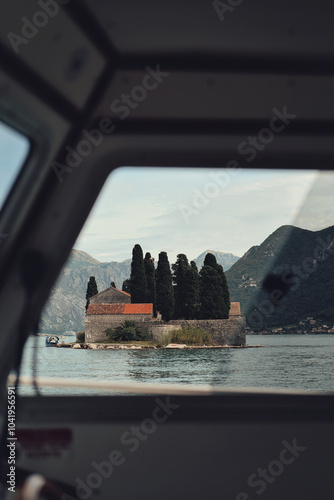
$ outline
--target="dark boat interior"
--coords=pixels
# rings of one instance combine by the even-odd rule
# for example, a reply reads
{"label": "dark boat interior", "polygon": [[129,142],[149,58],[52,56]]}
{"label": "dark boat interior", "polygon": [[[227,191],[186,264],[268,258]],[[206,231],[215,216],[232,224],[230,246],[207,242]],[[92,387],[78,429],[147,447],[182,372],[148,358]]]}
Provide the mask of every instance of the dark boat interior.
{"label": "dark boat interior", "polygon": [[[27,336],[37,331],[39,318],[50,292],[110,172],[121,166],[189,168],[209,167],[233,169],[239,166],[252,169],[333,169],[334,149],[334,58],[333,3],[326,0],[260,1],[230,0],[222,1],[98,0],[3,0],[0,7],[0,120],[29,139],[30,150],[2,208],[0,218],[0,278],[0,347],[1,425],[6,430],[8,374],[18,372],[23,349]],[[190,384],[188,395],[165,394],[58,397],[17,396],[16,430],[26,444],[16,460],[16,497],[22,499],[166,499],[270,499],[332,499],[332,451],[334,398],[330,393],[253,390],[223,390],[202,395],[192,393]],[[270,124],[278,130],[274,141],[258,155],[248,156],[240,152],[240,143]],[[14,498],[6,483],[7,449],[3,439],[2,498]],[[41,456],[30,452],[36,439],[46,443],[49,452]],[[278,115],[290,125],[281,131],[272,117]],[[133,428],[148,425],[146,435],[132,436]],[[84,144],[85,131],[91,135],[90,147]]]}

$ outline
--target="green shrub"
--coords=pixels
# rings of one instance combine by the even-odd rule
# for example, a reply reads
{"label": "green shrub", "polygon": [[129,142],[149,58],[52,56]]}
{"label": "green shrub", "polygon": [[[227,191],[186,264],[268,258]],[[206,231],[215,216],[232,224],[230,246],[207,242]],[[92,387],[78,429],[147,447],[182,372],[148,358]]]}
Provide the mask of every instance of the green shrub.
{"label": "green shrub", "polygon": [[108,328],[106,332],[108,339],[113,342],[132,341],[138,341],[149,340],[150,338],[149,334],[146,328],[138,324],[135,321],[127,320],[121,325],[114,329]]}
{"label": "green shrub", "polygon": [[179,330],[172,331],[170,334],[170,343],[175,343],[191,345],[213,345],[214,343],[212,335],[204,330],[193,326],[186,326]]}
{"label": "green shrub", "polygon": [[171,343],[171,335],[172,334],[168,333],[159,338],[156,342],[157,347],[164,347],[170,343]]}
{"label": "green shrub", "polygon": [[85,342],[85,332],[78,332],[76,336],[76,340],[79,342],[83,342],[81,343]]}

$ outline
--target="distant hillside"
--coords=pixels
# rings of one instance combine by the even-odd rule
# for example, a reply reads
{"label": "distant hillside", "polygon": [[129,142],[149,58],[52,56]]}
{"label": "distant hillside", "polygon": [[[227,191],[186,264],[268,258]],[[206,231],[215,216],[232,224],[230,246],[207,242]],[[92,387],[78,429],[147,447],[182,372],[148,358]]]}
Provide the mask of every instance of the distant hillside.
{"label": "distant hillside", "polygon": [[238,261],[239,257],[236,256],[230,253],[225,253],[217,251],[209,250],[207,250],[201,254],[195,259],[194,260],[199,270],[200,270],[203,265],[204,260],[207,253],[212,253],[216,257],[218,264],[222,265],[224,269],[224,271],[226,271],[231,268],[231,267],[234,263]]}
{"label": "distant hillside", "polygon": [[[291,226],[282,226],[267,238],[261,245],[253,247],[226,272],[232,301],[240,301],[242,309],[252,327],[281,326],[295,323],[308,316],[326,319],[334,322],[334,242],[334,227],[330,227],[321,231],[314,232]],[[277,298],[283,291],[287,292],[281,305],[277,305]],[[273,300],[276,304],[268,297],[272,290],[279,290]],[[263,281],[269,273],[271,278],[266,281],[266,290],[262,289]]]}
{"label": "distant hillside", "polygon": [[40,330],[48,332],[78,331],[84,329],[86,296],[87,283],[90,276],[94,275],[96,279],[99,291],[106,289],[113,280],[117,287],[121,289],[123,281],[129,277],[131,266],[131,259],[120,262],[101,263],[86,253],[78,250],[72,250],[70,257],[63,269],[59,278],[53,289],[48,302],[42,316],[42,320]]}

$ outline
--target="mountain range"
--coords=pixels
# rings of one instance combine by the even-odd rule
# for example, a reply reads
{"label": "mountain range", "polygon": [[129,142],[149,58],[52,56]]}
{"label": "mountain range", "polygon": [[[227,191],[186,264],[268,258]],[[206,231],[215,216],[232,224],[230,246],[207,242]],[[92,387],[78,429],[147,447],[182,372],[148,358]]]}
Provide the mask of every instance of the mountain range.
{"label": "mountain range", "polygon": [[[114,262],[104,263],[97,260],[87,253],[73,249],[68,260],[51,292],[49,299],[44,309],[41,320],[40,330],[44,332],[50,332],[79,331],[84,329],[87,282],[90,276],[95,276],[99,292],[109,287],[111,282],[115,282],[117,288],[121,289],[123,281],[130,277],[131,267],[131,258],[121,262]],[[233,263],[237,261],[239,257],[229,253],[207,250],[194,259],[199,269],[202,267],[205,256],[209,251],[216,256],[217,262],[221,264],[225,270],[229,269]]]}
{"label": "mountain range", "polygon": [[313,317],[328,322],[334,321],[334,226],[315,232],[292,226],[282,226],[269,236],[261,245],[250,248],[226,273],[231,299],[241,303],[242,312],[246,317],[248,325],[254,329],[264,329],[268,327],[296,324],[308,317]]}
{"label": "mountain range", "polygon": [[[200,271],[207,252],[213,253],[219,263],[223,265],[230,290],[231,301],[241,302],[241,311],[246,317],[249,326],[256,331],[272,327],[296,324],[308,317],[313,317],[328,322],[334,322],[334,226],[315,232],[292,226],[285,225],[280,227],[264,240],[260,245],[252,247],[240,258],[232,254],[208,250],[194,259]],[[131,258],[121,262],[102,263],[83,251],[72,250],[70,257],[63,269],[59,278],[51,293],[49,300],[43,312],[41,326],[41,331],[50,332],[78,331],[84,329],[87,282],[90,276],[95,276],[99,291],[106,289],[113,280],[120,289],[124,280],[129,278],[131,269]]]}

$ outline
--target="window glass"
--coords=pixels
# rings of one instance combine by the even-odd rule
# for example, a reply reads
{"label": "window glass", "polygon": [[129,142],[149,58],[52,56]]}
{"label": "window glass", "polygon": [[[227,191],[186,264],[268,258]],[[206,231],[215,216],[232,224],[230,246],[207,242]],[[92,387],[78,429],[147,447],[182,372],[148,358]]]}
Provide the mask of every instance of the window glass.
{"label": "window glass", "polygon": [[[334,215],[332,210],[333,174],[313,171],[145,168],[125,167],[117,170],[110,176],[78,239],[44,310],[38,339],[30,338],[26,346],[22,373],[30,373],[37,344],[38,374],[73,379],[119,382],[210,384],[232,387],[267,387],[315,390],[334,390],[334,367],[332,361],[334,350]],[[43,393],[87,394],[87,389],[44,388]],[[58,347],[45,347],[47,334],[58,335]],[[229,290],[230,306],[226,317],[226,282]],[[152,297],[152,277],[155,273],[156,302]],[[168,287],[173,297],[160,292]],[[173,303],[172,311],[165,307],[170,299]],[[178,344],[173,348],[165,348],[169,344]],[[70,343],[78,348],[65,348]],[[146,282],[143,296],[143,278]]]}
{"label": "window glass", "polygon": [[18,174],[26,159],[30,148],[30,142],[26,137],[2,122],[0,122],[0,208],[2,207],[7,196]]}

